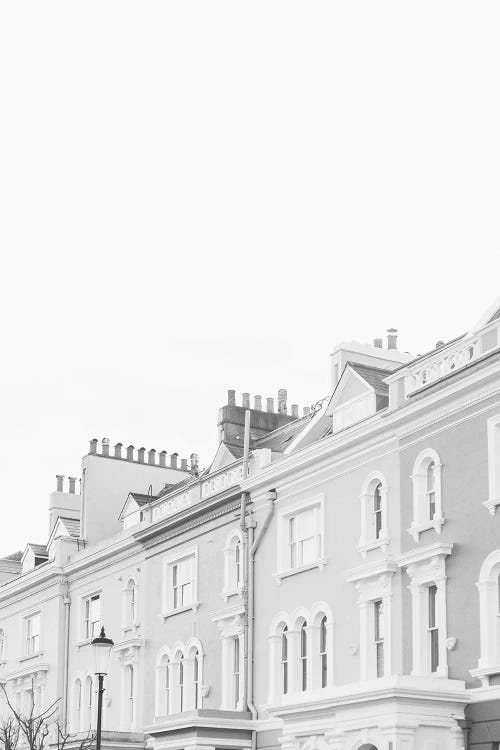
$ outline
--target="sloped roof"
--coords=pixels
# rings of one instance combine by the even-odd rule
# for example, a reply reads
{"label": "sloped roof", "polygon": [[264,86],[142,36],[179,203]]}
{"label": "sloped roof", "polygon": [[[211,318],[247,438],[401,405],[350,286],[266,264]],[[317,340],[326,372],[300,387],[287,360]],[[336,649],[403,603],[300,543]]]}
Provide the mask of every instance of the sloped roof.
{"label": "sloped roof", "polygon": [[388,384],[384,382],[384,379],[391,374],[390,370],[365,365],[361,365],[353,362],[347,362],[346,364],[365,380],[375,391],[378,395],[387,395],[389,390]]}
{"label": "sloped roof", "polygon": [[48,553],[47,549],[45,545],[34,544],[32,543],[28,543],[26,548],[30,548],[33,552],[36,558],[37,557],[48,557]]}
{"label": "sloped roof", "polygon": [[283,452],[295,437],[303,430],[307,423],[311,420],[313,413],[311,413],[293,421],[289,422],[270,433],[257,439],[252,442],[251,449],[257,449],[266,448],[270,449],[274,452]]}
{"label": "sloped roof", "polygon": [[78,519],[74,519],[61,516],[60,515],[60,519],[64,525],[70,536],[77,538],[80,536],[80,522]]}
{"label": "sloped roof", "polygon": [[20,562],[22,558],[23,554],[23,552],[21,551],[17,551],[1,558],[2,561],[7,561]]}
{"label": "sloped roof", "polygon": [[[159,497],[156,495],[146,494],[140,493],[130,492],[128,497],[132,497],[137,504],[141,507],[148,504],[153,501]],[[175,485],[166,485],[165,491],[170,491],[168,490]]]}

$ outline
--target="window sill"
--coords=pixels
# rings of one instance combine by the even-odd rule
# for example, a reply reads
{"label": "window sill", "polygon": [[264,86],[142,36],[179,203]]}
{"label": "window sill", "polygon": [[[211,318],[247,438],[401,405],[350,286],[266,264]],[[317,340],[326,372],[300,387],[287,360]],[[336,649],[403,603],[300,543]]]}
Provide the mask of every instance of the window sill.
{"label": "window sill", "polygon": [[439,516],[441,517],[436,518],[431,521],[427,521],[423,523],[418,524],[412,523],[410,527],[407,531],[408,534],[410,534],[415,542],[418,542],[420,534],[428,530],[434,529],[437,534],[441,534],[441,528],[444,523],[444,516]]}
{"label": "window sill", "polygon": [[295,568],[277,572],[273,575],[278,584],[280,584],[282,579],[288,577],[307,571],[317,568],[323,570],[327,562],[327,558],[322,558],[318,560]]}
{"label": "window sill", "polygon": [[377,539],[365,540],[360,540],[357,548],[363,558],[366,558],[367,552],[373,550],[377,549],[381,549],[385,552],[387,551],[390,540],[389,536],[384,536]]}
{"label": "window sill", "polygon": [[92,639],[88,638],[80,641],[76,643],[76,645],[78,649],[84,646],[92,644],[91,643]]}
{"label": "window sill", "polygon": [[128,632],[132,632],[133,633],[137,631],[140,627],[140,623],[138,622],[134,622],[136,623],[132,623],[122,624],[121,629],[124,634]]}
{"label": "window sill", "polygon": [[242,587],[238,587],[236,588],[222,591],[221,596],[224,600],[226,603],[231,597],[236,596],[241,596],[242,594]]}
{"label": "window sill", "polygon": [[18,661],[19,663],[23,663],[33,659],[41,658],[43,655],[43,651],[39,650],[39,651],[32,653],[34,654],[29,654],[19,658]]}
{"label": "window sill", "polygon": [[192,611],[196,613],[199,607],[199,602],[195,602],[195,603],[181,607],[177,608],[174,610],[169,610],[163,613],[163,617],[164,621],[170,617],[185,612]]}
{"label": "window sill", "polygon": [[482,688],[490,687],[490,677],[500,674],[500,665],[499,664],[495,665],[492,665],[480,668],[470,669],[469,672],[472,677],[480,680]]}

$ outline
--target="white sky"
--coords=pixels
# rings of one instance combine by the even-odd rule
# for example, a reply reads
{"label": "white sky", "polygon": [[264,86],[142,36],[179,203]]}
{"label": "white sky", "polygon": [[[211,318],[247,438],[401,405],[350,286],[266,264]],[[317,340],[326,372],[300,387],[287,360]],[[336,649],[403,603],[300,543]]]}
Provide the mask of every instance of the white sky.
{"label": "white sky", "polygon": [[353,338],[366,342],[397,326],[402,349],[419,353],[468,329],[499,293],[500,118],[500,4],[496,1],[266,1],[134,2],[105,0],[12,2],[0,4],[0,213],[2,354],[0,416],[0,465],[2,492],[0,555],[47,539],[47,494],[55,488],[55,473],[79,475],[80,459],[93,436],[186,455],[197,450],[205,466],[215,452],[217,412],[230,388],[275,397],[278,387],[288,387],[290,402],[309,404],[329,391],[329,354],[336,341]]}

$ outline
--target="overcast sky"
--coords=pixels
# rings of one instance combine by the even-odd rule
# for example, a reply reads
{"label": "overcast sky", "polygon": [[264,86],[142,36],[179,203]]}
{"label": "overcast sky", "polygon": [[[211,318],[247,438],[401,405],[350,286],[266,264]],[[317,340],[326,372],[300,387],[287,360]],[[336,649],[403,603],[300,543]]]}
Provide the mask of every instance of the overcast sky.
{"label": "overcast sky", "polygon": [[93,436],[187,455],[196,450],[206,466],[216,449],[217,415],[228,388],[271,396],[286,386],[291,403],[308,404],[329,393],[329,353],[340,339],[372,340],[392,326],[399,328],[401,349],[418,353],[467,330],[500,293],[500,95],[500,4],[495,0],[344,1],[113,1],[14,2],[0,4],[0,141],[1,343],[0,460],[2,496],[0,555],[47,539],[47,501],[57,473],[79,476],[81,458]]}

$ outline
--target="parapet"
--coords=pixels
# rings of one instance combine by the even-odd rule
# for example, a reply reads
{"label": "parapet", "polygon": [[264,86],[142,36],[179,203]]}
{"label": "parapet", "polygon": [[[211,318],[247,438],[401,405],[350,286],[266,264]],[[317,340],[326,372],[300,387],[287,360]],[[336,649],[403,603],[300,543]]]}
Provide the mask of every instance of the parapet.
{"label": "parapet", "polygon": [[101,442],[101,450],[99,451],[99,443],[98,439],[94,439],[90,440],[89,455],[97,455],[114,460],[120,460],[164,468],[176,469],[184,472],[197,474],[199,465],[199,457],[197,453],[192,453],[189,458],[181,458],[179,466],[179,455],[176,451],[169,455],[165,449],[159,453],[154,449],[148,449],[141,447],[136,450],[134,445],[128,445],[125,450],[123,444],[119,442],[114,445],[112,455],[110,452],[110,442],[109,438],[103,438]]}

